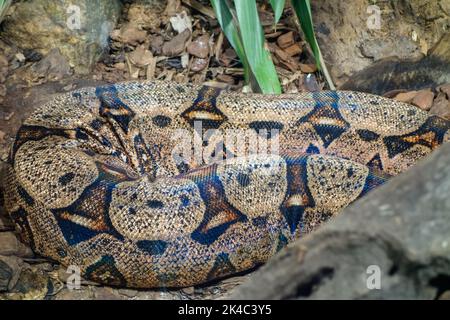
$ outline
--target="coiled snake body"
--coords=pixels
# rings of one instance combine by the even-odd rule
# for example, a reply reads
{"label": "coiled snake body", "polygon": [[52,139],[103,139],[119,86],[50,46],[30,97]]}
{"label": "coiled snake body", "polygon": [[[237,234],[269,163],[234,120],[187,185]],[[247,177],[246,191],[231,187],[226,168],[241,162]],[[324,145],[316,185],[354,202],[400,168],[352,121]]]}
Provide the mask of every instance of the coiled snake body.
{"label": "coiled snake body", "polygon": [[[194,285],[249,269],[264,262],[288,243],[309,232],[356,199],[382,183],[388,178],[403,171],[450,138],[449,122],[438,117],[428,115],[415,107],[376,96],[353,92],[323,92],[273,96],[222,92],[216,88],[160,82],[127,82],[114,85],[83,89],[60,95],[37,110],[20,128],[11,152],[5,183],[5,204],[23,239],[38,253],[62,263],[79,267],[84,277],[105,284],[134,287],[176,287]],[[278,152],[253,152],[255,142]]]}

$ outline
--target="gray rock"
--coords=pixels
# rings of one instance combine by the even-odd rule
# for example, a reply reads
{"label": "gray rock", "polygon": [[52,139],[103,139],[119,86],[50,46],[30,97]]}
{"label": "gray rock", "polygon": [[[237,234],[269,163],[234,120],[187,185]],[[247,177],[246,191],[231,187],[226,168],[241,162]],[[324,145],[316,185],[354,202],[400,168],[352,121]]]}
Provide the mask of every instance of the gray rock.
{"label": "gray rock", "polygon": [[8,285],[13,274],[13,271],[10,266],[0,259],[0,293],[1,291],[5,291],[8,289]]}
{"label": "gray rock", "polygon": [[0,256],[0,291],[4,291],[11,290],[16,284],[20,274],[22,268],[23,262],[20,258],[14,257]]}
{"label": "gray rock", "polygon": [[70,66],[65,57],[63,56],[58,48],[53,48],[43,59],[31,66],[31,70],[35,75],[36,77],[45,78],[56,81],[60,80],[66,76],[70,75]]}
{"label": "gray rock", "polygon": [[130,299],[135,298],[135,297],[138,293],[138,291],[137,290],[129,289],[118,289],[118,293],[123,296]]}
{"label": "gray rock", "polygon": [[385,185],[375,190],[346,209],[332,221],[314,233],[294,243],[283,250],[258,271],[251,275],[250,280],[237,288],[230,297],[236,299],[379,299],[436,299],[447,290],[450,277],[450,186],[450,144],[446,144],[426,159],[400,176],[394,178]]}
{"label": "gray rock", "polygon": [[118,290],[108,287],[93,287],[94,297],[95,300],[121,300],[122,298],[118,292],[116,291]]}
{"label": "gray rock", "polygon": [[[418,59],[427,53],[428,49],[432,48],[447,31],[450,20],[448,0],[379,1],[361,0],[354,0],[344,1],[334,0],[320,1],[316,0],[311,2],[316,32],[320,47],[335,82],[339,87],[356,72],[368,67],[373,61],[394,56],[402,60],[407,59]],[[380,16],[376,11],[372,11],[370,5],[378,5]],[[377,17],[381,17],[378,30],[375,22]]]}
{"label": "gray rock", "polygon": [[33,254],[30,248],[21,243],[13,232],[0,232],[0,255],[10,256],[14,255],[22,257],[32,257]]}
{"label": "gray rock", "polygon": [[450,32],[442,37],[440,41],[432,48],[427,56],[419,60],[409,60],[394,57],[378,60],[366,68],[352,75],[350,79],[339,88],[343,90],[353,90],[379,94],[381,95],[387,92],[400,88],[408,90],[418,90],[437,86],[443,84],[450,83]]}
{"label": "gray rock", "polygon": [[13,288],[10,289],[8,293],[3,294],[3,298],[0,294],[0,299],[2,298],[14,300],[40,300],[45,298],[51,287],[49,275],[44,272],[44,271],[36,269],[29,265],[23,268],[17,281]]}
{"label": "gray rock", "polygon": [[83,287],[78,290],[70,290],[66,288],[63,289],[59,292],[52,298],[55,300],[91,300],[94,298],[92,290],[92,288],[88,287]]}
{"label": "gray rock", "polygon": [[3,23],[3,37],[24,49],[32,49],[44,55],[54,48],[58,48],[74,68],[76,73],[87,74],[107,46],[108,35],[115,26],[121,10],[121,2],[117,0],[98,0],[94,1],[86,0],[71,1],[67,0],[34,0],[32,1],[23,1],[16,3],[11,6]]}

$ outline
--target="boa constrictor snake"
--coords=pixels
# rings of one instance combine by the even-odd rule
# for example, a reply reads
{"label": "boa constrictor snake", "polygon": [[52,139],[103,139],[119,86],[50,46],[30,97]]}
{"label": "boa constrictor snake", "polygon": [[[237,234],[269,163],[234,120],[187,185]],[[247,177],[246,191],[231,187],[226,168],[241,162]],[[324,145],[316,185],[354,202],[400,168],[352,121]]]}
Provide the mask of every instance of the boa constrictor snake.
{"label": "boa constrictor snake", "polygon": [[[10,154],[5,184],[5,206],[25,242],[31,245],[34,251],[68,266],[77,265],[85,278],[109,285],[136,287],[180,287],[198,284],[250,269],[264,262],[287,244],[309,232],[356,199],[382,183],[391,176],[400,173],[450,139],[450,122],[436,116],[430,116],[416,107],[373,95],[346,91],[275,95],[237,94],[210,87],[159,82],[125,82],[61,94],[36,110],[20,128]],[[238,141],[242,132],[255,132],[258,143],[277,146],[277,153],[254,153],[249,141]],[[202,157],[187,157],[176,151],[182,140],[200,142]],[[226,130],[238,133],[235,139],[224,139]]]}

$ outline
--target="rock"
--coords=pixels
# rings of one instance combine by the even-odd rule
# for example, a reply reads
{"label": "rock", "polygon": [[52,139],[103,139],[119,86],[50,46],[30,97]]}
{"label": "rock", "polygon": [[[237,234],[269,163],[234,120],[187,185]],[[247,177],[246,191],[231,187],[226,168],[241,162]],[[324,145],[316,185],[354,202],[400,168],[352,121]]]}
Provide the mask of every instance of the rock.
{"label": "rock", "polygon": [[383,94],[388,91],[401,88],[407,91],[423,89],[443,85],[450,83],[450,33],[446,33],[430,51],[428,55],[422,59],[418,60],[403,60],[396,58],[388,58],[374,62],[373,64],[355,74],[345,83],[339,88],[345,90],[352,90],[379,94]]}
{"label": "rock", "polygon": [[238,276],[234,276],[220,281],[214,289],[214,287],[208,288],[212,291],[218,291],[223,293],[230,292],[235,288],[240,285],[246,282],[249,278],[251,274],[252,273],[249,273],[244,275]]}
{"label": "rock", "polygon": [[23,261],[19,258],[12,256],[11,257],[5,256],[0,256],[0,292],[10,290],[15,286],[19,277],[21,269],[22,269]]}
{"label": "rock", "polygon": [[92,288],[90,287],[83,287],[78,290],[70,290],[66,288],[63,289],[59,292],[58,292],[54,298],[54,300],[91,300],[93,299],[93,295]]}
{"label": "rock", "polygon": [[401,102],[410,103],[417,94],[419,92],[415,91],[410,91],[408,92],[402,92],[396,95],[394,99]]}
{"label": "rock", "polygon": [[422,90],[418,92],[417,93],[411,101],[412,104],[426,111],[430,110],[431,106],[432,106],[434,97],[434,93],[429,90]]}
{"label": "rock", "polygon": [[180,55],[184,50],[186,46],[186,43],[189,39],[191,35],[191,32],[187,29],[181,33],[177,35],[169,41],[164,43],[163,47],[162,48],[162,53],[163,55],[171,57]]}
{"label": "rock", "polygon": [[388,42],[384,39],[374,39],[363,41],[360,49],[363,56],[377,61],[392,55],[392,51],[394,46],[398,46],[397,54],[395,56],[401,59],[413,58],[417,58],[421,57],[420,51],[418,47],[408,36],[402,36],[397,39],[388,39]]}
{"label": "rock", "polygon": [[16,235],[12,232],[0,232],[0,255],[10,256],[14,255],[22,257],[32,257],[33,254],[30,248],[24,245],[17,239]]}
{"label": "rock", "polygon": [[449,98],[450,100],[450,84],[444,84],[446,85],[442,85],[438,87],[438,90],[446,94],[448,100]]}
{"label": "rock", "polygon": [[117,290],[107,287],[94,287],[93,290],[94,294],[94,298],[97,300],[120,300],[122,299],[120,295],[118,294]]}
{"label": "rock", "polygon": [[67,76],[71,74],[71,69],[69,64],[66,59],[61,53],[59,49],[55,48],[50,51],[43,59],[31,66],[31,71],[36,78],[45,78],[51,81],[57,81],[62,79]]}
{"label": "rock", "polygon": [[327,1],[311,1],[316,33],[320,47],[336,85],[340,86],[356,73],[371,65],[373,61],[395,56],[402,60],[422,58],[423,43],[431,49],[448,30],[446,26],[450,24],[450,16],[441,5],[449,1],[434,0],[426,1],[421,0],[405,1],[384,1],[352,0],[348,1],[331,0]]}
{"label": "rock", "polygon": [[196,57],[204,59],[208,57],[209,55],[209,36],[206,34],[197,38],[188,45],[187,48],[188,53]]}
{"label": "rock", "polygon": [[433,105],[430,110],[430,113],[447,119],[450,120],[450,101],[446,99],[446,95],[444,93],[440,92],[435,100],[434,99]]}
{"label": "rock", "polygon": [[50,281],[48,274],[41,270],[32,269],[29,265],[26,269],[25,266],[20,274],[18,281],[11,290],[10,288],[10,292],[6,294],[6,299],[21,300],[40,300],[45,298],[47,294],[48,290],[51,286],[49,285]]}
{"label": "rock", "polygon": [[127,44],[134,46],[144,42],[147,37],[147,32],[141,29],[138,25],[133,22],[125,23],[119,30],[114,30],[111,34],[111,39]]}
{"label": "rock", "polygon": [[118,289],[118,293],[128,298],[134,298],[138,293],[138,291],[137,290],[129,289]]}
{"label": "rock", "polygon": [[192,62],[191,66],[191,70],[194,72],[199,72],[203,70],[207,67],[209,63],[209,59],[203,59],[195,57]]}
{"label": "rock", "polygon": [[450,2],[448,1],[441,1],[440,6],[441,4],[442,9],[446,12],[447,15],[450,15]]}
{"label": "rock", "polygon": [[117,0],[100,0],[96,1],[80,0],[71,3],[65,0],[35,0],[33,1],[23,1],[13,4],[2,24],[3,28],[2,36],[8,39],[16,45],[23,49],[32,49],[45,56],[53,48],[58,48],[74,68],[76,73],[88,74],[108,44],[108,35],[114,27],[121,12],[121,2]]}
{"label": "rock", "polygon": [[448,63],[450,62],[450,33],[446,32],[442,37],[430,50],[429,55],[436,58]]}
{"label": "rock", "polygon": [[4,131],[0,130],[0,142],[4,142],[4,138],[6,134]]}
{"label": "rock", "polygon": [[450,144],[444,144],[436,151],[406,172],[394,178],[345,209],[331,221],[318,230],[283,249],[264,266],[250,276],[248,281],[239,287],[227,298],[238,299],[393,299],[435,299],[447,288],[450,275],[450,244],[449,240],[450,224],[450,202],[448,197],[450,190]]}
{"label": "rock", "polygon": [[176,291],[139,291],[136,296],[135,299],[140,300],[180,300],[180,295],[176,293],[178,292]]}

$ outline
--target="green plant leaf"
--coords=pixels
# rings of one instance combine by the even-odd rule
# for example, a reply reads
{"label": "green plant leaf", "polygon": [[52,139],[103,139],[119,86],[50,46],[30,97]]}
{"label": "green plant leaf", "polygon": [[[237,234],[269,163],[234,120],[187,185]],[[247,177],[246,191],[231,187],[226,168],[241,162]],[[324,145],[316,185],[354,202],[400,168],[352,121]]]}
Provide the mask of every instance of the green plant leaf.
{"label": "green plant leaf", "polygon": [[0,23],[3,20],[4,16],[12,1],[13,0],[0,0]]}
{"label": "green plant leaf", "polygon": [[285,0],[270,0],[270,3],[274,12],[275,16],[274,23],[276,25],[281,17],[283,10],[285,6]]}
{"label": "green plant leaf", "polygon": [[250,69],[241,39],[236,24],[238,23],[234,20],[233,15],[227,1],[221,0],[211,0],[211,3],[215,12],[218,21],[224,33],[231,45],[234,49],[244,67],[244,74],[245,82],[248,83],[250,78]]}
{"label": "green plant leaf", "polygon": [[277,94],[281,93],[281,87],[274,64],[268,51],[265,47],[265,42],[263,30],[259,18],[256,5],[256,1],[252,0],[234,0],[242,42],[248,62],[259,87],[263,93],[273,93]]}
{"label": "green plant leaf", "polygon": [[292,0],[292,5],[295,11],[300,23],[302,29],[307,41],[310,45],[313,52],[316,58],[317,66],[321,68],[318,58],[320,50],[315,36],[311,10],[310,4],[309,0]]}
{"label": "green plant leaf", "polygon": [[299,21],[307,42],[308,42],[313,52],[316,62],[318,69],[322,71],[331,89],[335,89],[334,85],[325,64],[315,35],[311,9],[310,2],[309,0],[291,0],[292,5]]}

